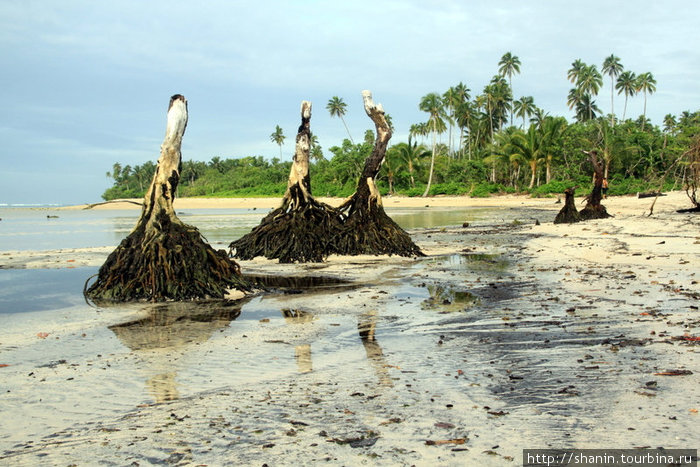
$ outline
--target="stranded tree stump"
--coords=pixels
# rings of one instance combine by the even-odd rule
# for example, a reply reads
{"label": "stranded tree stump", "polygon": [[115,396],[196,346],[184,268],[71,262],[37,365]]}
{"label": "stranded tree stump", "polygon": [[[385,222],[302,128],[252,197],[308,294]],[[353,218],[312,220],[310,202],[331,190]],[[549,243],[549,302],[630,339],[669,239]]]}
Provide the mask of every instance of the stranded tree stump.
{"label": "stranded tree stump", "polygon": [[583,151],[590,156],[594,171],[594,186],[591,194],[587,196],[587,203],[583,210],[579,213],[582,220],[599,219],[612,217],[601,203],[602,197],[603,173],[603,169],[597,158],[597,151],[594,150],[589,152]]}
{"label": "stranded tree stump", "polygon": [[373,150],[366,161],[355,193],[337,209],[343,213],[344,219],[343,225],[335,234],[332,240],[334,252],[338,254],[351,255],[369,254],[376,255],[425,256],[414,243],[408,234],[385,213],[375,180],[383,161],[392,132],[386,120],[384,110],[380,104],[374,105],[370,91],[362,91],[365,111],[375,125],[377,133]]}
{"label": "stranded tree stump", "polygon": [[555,218],[554,224],[565,223],[573,223],[578,222],[582,220],[580,215],[576,208],[574,199],[575,187],[565,189],[565,205],[560,211]]}
{"label": "stranded tree stump", "polygon": [[309,169],[311,102],[303,101],[301,105],[301,122],[296,139],[295,152],[287,188],[280,207],[271,212],[249,233],[229,245],[231,255],[244,260],[251,259],[258,256],[263,256],[269,259],[278,259],[280,263],[305,262],[321,262],[329,253],[329,240],[333,232],[340,228],[340,215],[335,209],[314,199],[311,193]]}
{"label": "stranded tree stump", "polygon": [[116,301],[125,301],[143,299],[155,301],[195,299],[200,298],[223,298],[228,289],[250,290],[250,286],[241,278],[239,265],[229,258],[224,250],[216,251],[204,241],[197,228],[184,224],[175,214],[173,203],[180,175],[181,145],[188,119],[186,98],[177,94],[171,97],[167,115],[166,132],[155,174],[144,199],[141,215],[134,229],[109,256],[99,271],[98,278],[84,293],[88,298]]}

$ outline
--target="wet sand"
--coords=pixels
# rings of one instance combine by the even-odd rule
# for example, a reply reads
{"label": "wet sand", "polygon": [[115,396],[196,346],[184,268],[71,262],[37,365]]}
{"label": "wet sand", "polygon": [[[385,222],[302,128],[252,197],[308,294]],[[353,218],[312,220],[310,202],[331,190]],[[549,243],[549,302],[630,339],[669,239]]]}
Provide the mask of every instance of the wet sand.
{"label": "wet sand", "polygon": [[[12,347],[2,341],[4,418],[0,423],[0,460],[15,465],[90,463],[201,465],[324,464],[335,465],[521,465],[523,448],[628,448],[637,447],[694,448],[700,436],[698,376],[700,217],[674,211],[690,205],[682,192],[658,198],[652,217],[647,217],[652,200],[621,197],[603,201],[614,218],[569,225],[550,223],[561,206],[552,200],[513,197],[482,200],[443,198],[412,200],[421,203],[497,203],[516,212],[504,222],[410,231],[427,258],[367,257],[332,257],[320,264],[284,265],[262,259],[241,262],[244,273],[297,278],[301,281],[280,284],[278,291],[225,306],[182,304],[104,308],[66,330],[57,319],[46,338],[12,336]],[[70,256],[80,266],[97,268],[111,250],[18,252],[0,257],[2,267],[54,267]],[[315,277],[342,279],[351,284],[319,284]],[[274,207],[276,200],[255,201],[247,207]]]}

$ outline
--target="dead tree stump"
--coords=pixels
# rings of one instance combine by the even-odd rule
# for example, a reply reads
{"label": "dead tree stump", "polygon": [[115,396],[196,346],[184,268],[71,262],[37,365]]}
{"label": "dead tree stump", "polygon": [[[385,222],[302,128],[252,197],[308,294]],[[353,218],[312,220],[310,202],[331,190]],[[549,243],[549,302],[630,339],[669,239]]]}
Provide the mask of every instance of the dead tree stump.
{"label": "dead tree stump", "polygon": [[332,233],[341,226],[339,213],[333,208],[314,199],[311,193],[309,169],[311,102],[303,101],[301,105],[301,122],[296,139],[296,147],[287,188],[280,207],[271,212],[249,233],[229,245],[231,255],[244,260],[251,259],[258,256],[263,256],[269,259],[278,259],[280,263],[305,262],[321,262],[329,253],[329,241]]}
{"label": "dead tree stump", "polygon": [[578,222],[582,220],[580,215],[576,208],[574,199],[575,187],[565,189],[565,205],[560,211],[555,218],[554,224],[565,223],[573,223]]}
{"label": "dead tree stump", "polygon": [[375,180],[383,161],[392,132],[386,120],[384,110],[380,104],[374,105],[370,91],[362,91],[365,112],[375,124],[377,133],[372,154],[367,158],[355,193],[337,209],[344,215],[343,224],[335,233],[332,240],[332,248],[336,254],[351,255],[369,254],[376,255],[425,256],[407,233],[386,214],[383,208],[381,197],[376,185]]}
{"label": "dead tree stump", "polygon": [[187,102],[184,96],[177,94],[171,97],[167,115],[166,132],[155,174],[144,199],[141,215],[134,229],[109,256],[99,271],[97,279],[85,292],[86,297],[96,300],[125,301],[144,299],[153,301],[180,300],[204,298],[223,298],[228,289],[250,290],[248,283],[241,278],[239,265],[229,258],[224,250],[216,251],[204,241],[197,228],[183,223],[175,214],[173,203],[180,175],[181,153],[181,144],[188,120]]}
{"label": "dead tree stump", "polygon": [[587,203],[583,210],[579,213],[582,220],[599,219],[612,217],[601,203],[602,197],[603,173],[603,169],[597,157],[597,151],[594,150],[589,152],[583,151],[590,156],[594,171],[594,186],[591,194],[586,197]]}

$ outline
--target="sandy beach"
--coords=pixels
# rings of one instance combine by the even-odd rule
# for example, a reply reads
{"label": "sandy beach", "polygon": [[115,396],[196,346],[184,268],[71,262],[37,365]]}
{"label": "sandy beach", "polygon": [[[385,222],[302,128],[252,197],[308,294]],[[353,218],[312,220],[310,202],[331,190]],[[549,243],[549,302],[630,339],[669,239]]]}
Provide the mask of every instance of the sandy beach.
{"label": "sandy beach", "polygon": [[[385,208],[492,208],[496,214],[467,223],[409,229],[426,258],[332,256],[320,264],[281,264],[260,258],[240,263],[244,274],[271,277],[274,291],[228,304],[139,304],[91,308],[70,305],[49,321],[44,313],[28,323],[2,314],[6,330],[0,341],[3,417],[0,426],[0,461],[14,465],[92,465],[99,462],[117,465],[294,465],[522,465],[522,448],[697,448],[700,402],[698,345],[700,333],[700,216],[675,212],[691,206],[684,192],[674,192],[658,198],[649,217],[652,198],[614,197],[602,201],[613,218],[565,225],[551,223],[561,206],[555,198],[493,197],[384,198]],[[115,245],[85,248],[0,251],[0,270],[76,268],[93,273]],[[176,199],[175,209],[246,209],[262,215],[280,199],[242,199]],[[96,206],[95,210],[138,210],[134,204]],[[322,200],[335,206],[342,200]]]}

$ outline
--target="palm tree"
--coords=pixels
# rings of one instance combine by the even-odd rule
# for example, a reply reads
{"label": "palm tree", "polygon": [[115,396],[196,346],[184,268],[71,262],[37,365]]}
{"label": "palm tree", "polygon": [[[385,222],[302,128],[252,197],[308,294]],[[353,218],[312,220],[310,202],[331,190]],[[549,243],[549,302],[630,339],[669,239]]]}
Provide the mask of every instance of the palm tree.
{"label": "palm tree", "polygon": [[283,144],[286,137],[284,136],[283,131],[279,125],[276,125],[275,131],[270,135],[270,140],[278,145],[280,149],[280,159],[282,156],[282,148],[281,150],[282,144]]}
{"label": "palm tree", "polygon": [[625,96],[625,103],[623,113],[623,121],[625,120],[628,97],[636,95],[637,90],[636,86],[637,80],[635,73],[628,71],[623,71],[617,79],[615,87],[619,94],[624,92]]}
{"label": "palm tree", "polygon": [[540,108],[535,106],[531,113],[532,117],[530,120],[531,123],[536,124],[540,129],[545,119],[549,114],[549,113]]}
{"label": "palm tree", "polygon": [[671,114],[668,114],[664,117],[663,122],[664,128],[664,132],[671,134],[674,132],[677,125],[677,121],[675,116]]}
{"label": "palm tree", "polygon": [[[579,75],[577,81],[577,86],[581,91],[584,97],[588,94],[588,99],[584,99],[591,103],[593,103],[592,97],[597,95],[603,83],[602,76],[598,71],[596,65],[592,65],[588,66],[585,66]],[[592,105],[590,105],[588,118],[589,120],[594,118],[592,111]]]}
{"label": "palm tree", "polygon": [[412,188],[415,188],[415,179],[414,175],[416,170],[420,167],[422,159],[426,158],[431,153],[422,145],[418,145],[418,142],[411,142],[411,136],[409,133],[408,143],[399,143],[396,147],[398,152],[398,156],[408,172],[410,183]]}
{"label": "palm tree", "polygon": [[582,71],[586,66],[582,60],[578,59],[571,63],[571,67],[567,73],[567,77],[571,83],[576,84]]}
{"label": "palm tree", "polygon": [[[510,52],[505,53],[499,62],[499,74],[504,77],[508,77],[509,86],[511,90],[511,96],[512,94],[512,75],[520,73],[520,67],[521,63],[518,57],[514,55]],[[511,127],[513,124],[513,116],[512,111],[510,117],[510,121]]]}
{"label": "palm tree", "polygon": [[582,122],[595,119],[601,111],[597,106],[590,93],[584,93],[580,98],[576,105],[575,112],[576,110],[576,117],[579,122]]}
{"label": "palm tree", "polygon": [[511,144],[513,148],[513,154],[515,154],[527,162],[531,170],[531,178],[528,188],[531,189],[534,187],[538,165],[544,161],[543,152],[544,147],[542,135],[537,129],[535,125],[531,125],[528,129],[527,133],[516,133],[511,140]]}
{"label": "palm tree", "polygon": [[653,94],[656,90],[656,81],[653,76],[650,72],[645,72],[647,73],[643,73],[637,77],[637,91],[642,91],[644,95],[644,102],[642,126],[642,132],[644,129],[644,123],[646,119],[646,112],[647,94]]}
{"label": "palm tree", "polygon": [[445,127],[444,119],[446,116],[442,100],[439,94],[435,93],[429,93],[422,98],[419,104],[419,109],[429,114],[429,122],[432,128],[432,149],[431,162],[428,181],[425,191],[422,196],[426,197],[428,194],[431,186],[433,174],[436,149],[436,138],[439,126]]}
{"label": "palm tree", "polygon": [[604,60],[602,67],[602,72],[610,76],[611,82],[611,123],[614,127],[615,122],[614,117],[614,93],[615,85],[614,80],[622,73],[624,68],[620,61],[619,57],[617,57],[613,54]]}
{"label": "palm tree", "polygon": [[542,134],[542,141],[543,151],[546,167],[546,174],[545,183],[550,183],[551,179],[551,167],[554,157],[555,149],[561,142],[561,137],[566,129],[567,123],[564,117],[556,117],[546,116],[538,127]]}
{"label": "palm tree", "polygon": [[345,122],[343,117],[346,113],[347,106],[342,99],[337,96],[333,96],[328,102],[326,108],[329,112],[331,117],[338,116],[341,120],[348,134],[350,140],[353,145],[354,142],[351,136],[348,128]]}
{"label": "palm tree", "polygon": [[493,139],[494,132],[502,127],[504,121],[506,121],[506,117],[511,108],[512,95],[510,87],[502,76],[496,74],[492,79],[489,85],[484,88],[484,94],[486,97],[486,101],[491,127],[491,138]]}
{"label": "palm tree", "polygon": [[515,115],[523,119],[523,123],[521,128],[524,129],[525,123],[526,118],[530,116],[534,111],[536,107],[532,96],[523,96],[518,100],[514,102],[513,108]]}

